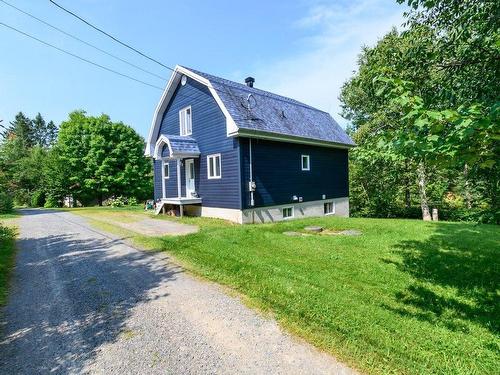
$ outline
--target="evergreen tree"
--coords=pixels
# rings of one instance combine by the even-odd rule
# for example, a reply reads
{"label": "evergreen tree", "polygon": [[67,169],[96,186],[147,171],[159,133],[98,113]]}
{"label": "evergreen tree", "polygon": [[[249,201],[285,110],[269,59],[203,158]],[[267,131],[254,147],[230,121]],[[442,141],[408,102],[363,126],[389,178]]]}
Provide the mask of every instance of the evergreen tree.
{"label": "evergreen tree", "polygon": [[34,144],[38,146],[43,147],[45,146],[45,139],[46,135],[47,125],[45,121],[40,113],[38,113],[35,117],[32,122],[33,124],[33,136]]}
{"label": "evergreen tree", "polygon": [[49,124],[48,122],[46,128],[45,141],[45,145],[46,147],[50,147],[54,145],[57,140],[58,130],[57,126],[55,125],[53,121],[49,121]]}
{"label": "evergreen tree", "polygon": [[19,140],[23,148],[27,148],[32,147],[35,143],[33,123],[32,120],[25,115],[20,111],[16,116],[14,121],[10,123],[10,127],[2,134],[6,138],[11,139],[15,138]]}

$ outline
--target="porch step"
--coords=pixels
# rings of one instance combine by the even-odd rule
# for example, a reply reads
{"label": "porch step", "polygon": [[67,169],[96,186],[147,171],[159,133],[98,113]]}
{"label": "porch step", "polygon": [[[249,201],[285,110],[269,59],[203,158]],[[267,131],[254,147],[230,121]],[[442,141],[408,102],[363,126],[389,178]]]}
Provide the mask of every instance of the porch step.
{"label": "porch step", "polygon": [[159,201],[161,202],[157,202],[157,205],[155,211],[155,215],[158,215],[161,211],[165,203],[164,201]]}

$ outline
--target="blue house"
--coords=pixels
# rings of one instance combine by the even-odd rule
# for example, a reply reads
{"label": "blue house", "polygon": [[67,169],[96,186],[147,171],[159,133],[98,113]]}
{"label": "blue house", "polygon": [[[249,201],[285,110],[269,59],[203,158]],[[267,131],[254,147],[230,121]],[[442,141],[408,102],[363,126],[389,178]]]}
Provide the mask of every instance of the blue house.
{"label": "blue house", "polygon": [[349,216],[348,151],[355,144],[329,114],[292,99],[254,88],[254,79],[249,77],[241,84],[177,65],[156,109],[147,141],[145,154],[154,159],[154,192],[158,210],[164,208],[180,214],[197,215],[227,219],[239,223],[254,223],[323,215]]}

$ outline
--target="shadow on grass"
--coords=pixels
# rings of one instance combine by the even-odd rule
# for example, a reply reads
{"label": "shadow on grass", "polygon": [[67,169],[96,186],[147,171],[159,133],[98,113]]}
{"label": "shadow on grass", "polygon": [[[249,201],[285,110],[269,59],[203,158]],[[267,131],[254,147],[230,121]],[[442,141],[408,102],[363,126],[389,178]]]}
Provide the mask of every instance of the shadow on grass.
{"label": "shadow on grass", "polygon": [[444,326],[451,330],[468,332],[468,322],[477,324],[496,334],[500,333],[500,306],[498,298],[498,291],[500,276],[500,228],[495,226],[475,226],[471,224],[431,223],[433,234],[423,241],[400,241],[395,247],[395,252],[402,258],[402,262],[397,264],[400,270],[409,274],[415,281],[406,289],[395,294],[397,305],[388,308],[397,313]]}
{"label": "shadow on grass", "polygon": [[[116,342],[123,332],[134,307],[152,300],[168,296],[153,289],[174,278],[179,271],[153,261],[148,254],[131,250],[118,240],[113,240],[97,235],[92,239],[73,232],[59,235],[41,235],[34,238],[23,238],[18,241],[18,252],[9,301],[1,318],[0,347],[0,373],[11,374],[56,373],[83,373],[87,362],[95,357],[103,344]],[[41,215],[39,210],[24,210],[23,215]]]}

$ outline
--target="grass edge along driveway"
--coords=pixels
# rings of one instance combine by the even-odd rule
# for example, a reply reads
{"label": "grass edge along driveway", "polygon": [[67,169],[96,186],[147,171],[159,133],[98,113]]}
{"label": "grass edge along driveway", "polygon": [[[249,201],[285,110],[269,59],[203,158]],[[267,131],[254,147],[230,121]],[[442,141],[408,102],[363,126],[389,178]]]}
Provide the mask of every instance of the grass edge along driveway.
{"label": "grass edge along driveway", "polygon": [[14,264],[15,256],[15,246],[16,228],[11,225],[11,219],[17,218],[17,214],[0,214],[0,307],[5,305],[8,294],[8,289],[11,272]]}
{"label": "grass edge along driveway", "polygon": [[[271,313],[283,327],[365,373],[474,374],[496,373],[500,354],[498,296],[500,232],[498,227],[465,223],[429,223],[413,220],[381,219],[349,219],[325,217],[260,225],[235,225],[217,220],[198,218],[184,218],[182,222],[200,225],[201,232],[187,236],[154,238],[135,236],[133,241],[142,247],[169,252],[192,272],[227,286],[241,294],[254,306]],[[286,231],[300,231],[304,226],[313,224],[336,230],[357,229],[364,234],[354,237],[317,235],[302,237],[289,237],[282,234]],[[119,217],[120,210],[90,209],[75,212],[93,219],[95,225],[104,224],[106,215]],[[180,220],[160,216],[159,220]]]}

